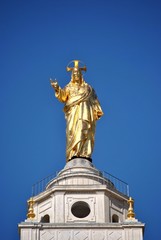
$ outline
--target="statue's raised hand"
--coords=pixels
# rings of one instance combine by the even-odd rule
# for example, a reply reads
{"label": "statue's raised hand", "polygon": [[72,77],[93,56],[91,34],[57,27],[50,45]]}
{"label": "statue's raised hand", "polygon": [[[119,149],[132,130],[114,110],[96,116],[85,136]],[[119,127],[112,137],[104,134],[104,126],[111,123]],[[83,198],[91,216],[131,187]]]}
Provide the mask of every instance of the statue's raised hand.
{"label": "statue's raised hand", "polygon": [[59,88],[58,82],[55,80],[50,79],[51,86],[55,89],[56,92]]}

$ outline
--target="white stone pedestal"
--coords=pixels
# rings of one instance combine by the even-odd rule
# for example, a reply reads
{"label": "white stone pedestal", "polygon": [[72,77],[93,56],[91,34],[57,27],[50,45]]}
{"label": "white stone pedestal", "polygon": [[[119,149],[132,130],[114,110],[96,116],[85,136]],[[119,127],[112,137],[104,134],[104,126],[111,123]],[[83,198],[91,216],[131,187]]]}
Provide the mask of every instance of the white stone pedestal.
{"label": "white stone pedestal", "polygon": [[65,168],[61,171],[59,173],[56,178],[50,181],[47,185],[45,191],[34,197],[33,199],[35,203],[33,207],[34,209],[35,217],[32,221],[28,220],[19,224],[20,238],[22,240],[143,240],[143,234],[144,224],[137,221],[126,221],[127,215],[128,205],[127,203],[128,197],[118,192],[113,183],[108,179],[103,177],[100,171],[95,168],[92,163],[85,159],[78,158],[72,160],[66,164]]}

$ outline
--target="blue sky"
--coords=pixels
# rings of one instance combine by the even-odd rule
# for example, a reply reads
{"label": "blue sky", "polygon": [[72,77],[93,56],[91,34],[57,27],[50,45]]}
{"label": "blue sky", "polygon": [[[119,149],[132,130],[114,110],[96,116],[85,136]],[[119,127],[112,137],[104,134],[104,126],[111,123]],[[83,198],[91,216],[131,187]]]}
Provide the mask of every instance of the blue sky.
{"label": "blue sky", "polygon": [[98,169],[106,171],[127,182],[130,187],[130,194],[135,200],[135,217],[146,224],[144,240],[161,239],[160,217],[161,209],[161,91],[161,2],[156,0],[124,1],[117,0],[59,1],[50,0],[20,1],[0,1],[0,27],[1,31],[0,56],[0,105],[1,113],[0,122],[1,196],[0,200],[1,212],[1,236],[8,240],[19,240],[17,225],[26,218],[26,200],[30,197],[32,184],[52,173],[61,170],[65,164],[65,121],[63,111],[63,105],[56,100],[49,82],[49,77],[56,78],[62,88],[69,82],[70,76],[65,70],[67,63],[74,59],[79,59],[85,62],[87,66],[86,81],[93,86],[96,91],[105,115],[97,123],[95,147],[93,155],[93,163]]}

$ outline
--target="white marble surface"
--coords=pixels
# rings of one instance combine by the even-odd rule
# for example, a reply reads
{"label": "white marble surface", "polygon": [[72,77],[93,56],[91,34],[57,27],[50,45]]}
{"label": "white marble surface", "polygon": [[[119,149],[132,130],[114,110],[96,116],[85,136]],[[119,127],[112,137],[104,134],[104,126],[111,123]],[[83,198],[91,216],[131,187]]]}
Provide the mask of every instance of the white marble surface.
{"label": "white marble surface", "polygon": [[[64,168],[58,173],[57,178],[53,179],[47,186],[45,191],[33,198],[35,202],[34,207],[35,218],[32,221],[27,219],[23,223],[19,224],[20,236],[20,240],[58,240],[60,239],[77,240],[142,240],[143,232],[142,230],[144,225],[137,221],[133,222],[126,221],[127,212],[128,206],[126,197],[118,193],[108,180],[103,178],[100,172],[94,167],[92,163],[85,159],[77,158],[79,159],[74,159],[67,163]],[[90,210],[88,214],[83,218],[77,217],[72,213],[72,209],[75,203],[77,211],[86,211],[79,207],[82,202],[86,204]],[[51,218],[49,223],[43,223],[42,218],[47,215]],[[112,215],[117,215],[118,219],[118,223],[112,223]]]}

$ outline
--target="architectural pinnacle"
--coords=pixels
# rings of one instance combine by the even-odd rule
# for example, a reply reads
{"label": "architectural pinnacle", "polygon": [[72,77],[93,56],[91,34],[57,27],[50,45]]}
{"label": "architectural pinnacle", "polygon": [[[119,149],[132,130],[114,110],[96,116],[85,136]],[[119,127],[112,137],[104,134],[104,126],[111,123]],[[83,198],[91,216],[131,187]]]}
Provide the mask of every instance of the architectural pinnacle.
{"label": "architectural pinnacle", "polygon": [[33,208],[34,202],[32,197],[27,201],[28,205],[28,210],[27,217],[28,219],[32,219],[36,216],[35,215]]}
{"label": "architectural pinnacle", "polygon": [[134,220],[135,219],[134,206],[134,201],[131,196],[128,201],[127,201],[129,205],[127,217],[128,220]]}

